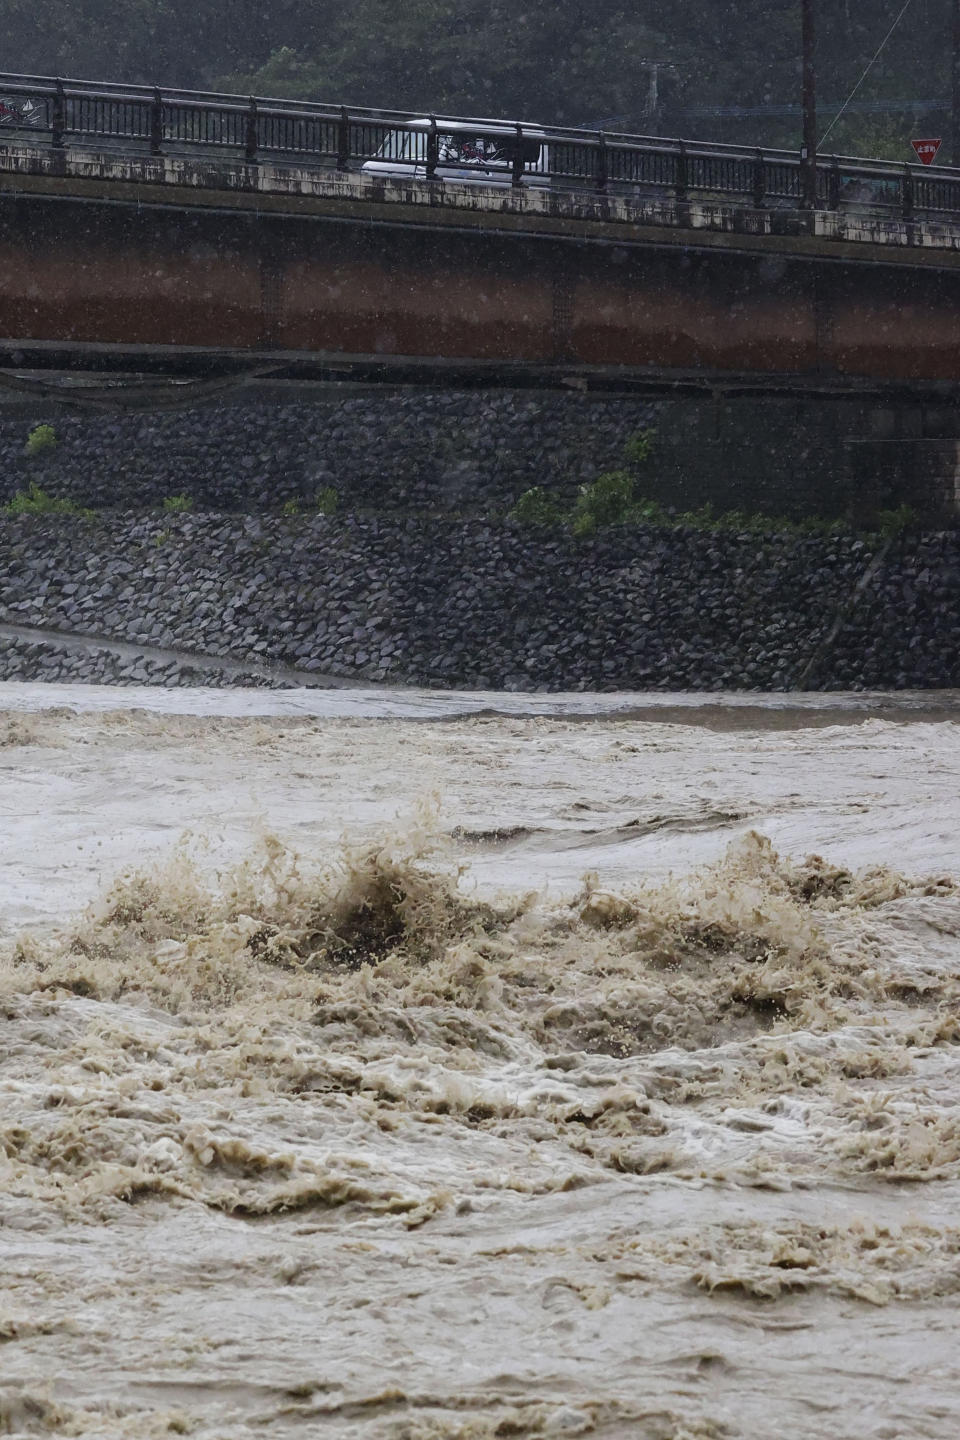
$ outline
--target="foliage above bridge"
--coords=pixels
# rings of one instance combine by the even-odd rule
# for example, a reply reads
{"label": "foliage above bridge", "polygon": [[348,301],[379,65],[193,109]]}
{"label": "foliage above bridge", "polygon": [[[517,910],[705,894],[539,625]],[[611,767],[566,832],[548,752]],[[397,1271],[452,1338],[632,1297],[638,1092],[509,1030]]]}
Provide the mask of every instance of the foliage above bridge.
{"label": "foliage above bridge", "polygon": [[[663,62],[657,76],[660,124],[665,131],[739,143],[797,146],[799,119],[774,113],[798,99],[799,0],[647,0],[641,8],[613,0],[531,0],[519,7],[501,0],[338,0],[235,0],[227,9],[213,0],[140,0],[120,7],[105,0],[5,0],[4,65],[7,70],[204,88],[212,86],[333,102],[461,113],[520,115],[560,124],[643,130],[651,123],[650,60]],[[903,159],[913,126],[946,126],[934,103],[948,97],[951,0],[925,0],[921,24],[901,27],[859,95],[862,101],[908,102],[915,108],[846,119],[830,141],[839,151]],[[820,0],[820,89],[825,101],[846,97],[889,26],[890,7]],[[771,114],[737,118],[710,112],[766,107]]]}

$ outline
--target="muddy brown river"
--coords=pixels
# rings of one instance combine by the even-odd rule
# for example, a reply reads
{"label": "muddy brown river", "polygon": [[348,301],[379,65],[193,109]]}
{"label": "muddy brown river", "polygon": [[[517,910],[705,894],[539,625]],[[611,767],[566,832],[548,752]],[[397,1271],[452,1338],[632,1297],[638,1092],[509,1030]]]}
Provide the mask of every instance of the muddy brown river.
{"label": "muddy brown river", "polygon": [[414,692],[186,692],[0,685],[0,1433],[28,1436],[489,1440],[506,1436],[883,1440],[960,1435],[960,830],[960,696],[453,696]]}

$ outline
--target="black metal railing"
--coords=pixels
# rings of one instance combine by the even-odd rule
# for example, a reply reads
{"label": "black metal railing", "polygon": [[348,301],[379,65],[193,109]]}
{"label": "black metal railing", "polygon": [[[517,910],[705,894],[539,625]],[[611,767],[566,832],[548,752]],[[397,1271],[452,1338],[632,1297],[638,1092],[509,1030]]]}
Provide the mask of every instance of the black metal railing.
{"label": "black metal railing", "polygon": [[[753,209],[798,209],[801,205],[800,161],[796,152],[546,126],[498,119],[370,110],[317,103],[6,74],[0,74],[0,143],[15,136],[59,149],[92,144],[103,150],[153,154],[217,154],[250,164],[271,163],[353,171],[373,162],[377,170],[440,180],[465,164],[504,184],[547,186],[602,195],[622,194],[639,198],[726,203]],[[960,170],[825,154],[818,161],[817,205],[824,210],[859,210],[898,220],[945,218],[960,213]],[[483,161],[462,159],[466,136],[484,140]]]}

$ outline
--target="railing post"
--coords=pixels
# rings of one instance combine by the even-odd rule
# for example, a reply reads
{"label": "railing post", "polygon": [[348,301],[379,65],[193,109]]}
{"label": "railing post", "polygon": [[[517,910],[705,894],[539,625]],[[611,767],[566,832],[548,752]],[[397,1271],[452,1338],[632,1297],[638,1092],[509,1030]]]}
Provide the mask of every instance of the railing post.
{"label": "railing post", "polygon": [[55,91],[52,110],[52,129],[51,144],[53,148],[63,148],[66,123],[66,106],[63,82],[58,78],[55,83]]}
{"label": "railing post", "polygon": [[758,210],[765,208],[766,192],[765,162],[762,150],[758,149],[753,162],[753,207]]}
{"label": "railing post", "polygon": [[944,193],[949,203],[944,207],[954,211],[960,210],[960,187],[955,180],[949,180],[944,182]]}
{"label": "railing post", "polygon": [[250,97],[249,106],[246,118],[245,143],[245,162],[250,163],[255,163],[257,159],[258,143],[258,118],[257,103],[255,97]]}
{"label": "railing post", "polygon": [[524,170],[523,147],[523,130],[519,122],[516,126],[516,146],[513,159],[511,181],[514,188],[522,185]]}
{"label": "railing post", "polygon": [[908,164],[904,164],[902,180],[902,219],[909,224],[914,220],[914,204],[915,200],[913,175]]}
{"label": "railing post", "polygon": [[150,125],[150,152],[155,155],[160,154],[162,149],[164,125],[163,120],[163,103],[160,89],[156,88],[151,106]]}
{"label": "railing post", "polygon": [[344,172],[349,170],[350,152],[350,124],[348,111],[345,107],[341,107],[337,132],[337,171]]}
{"label": "railing post", "polygon": [[[433,181],[436,177],[436,172],[439,161],[439,138],[435,116],[431,116],[429,122],[429,129],[427,137],[426,158],[426,179]],[[417,135],[415,131],[412,138],[416,141]]]}
{"label": "railing post", "polygon": [[608,180],[608,158],[606,137],[604,132],[600,131],[598,137],[597,174],[597,190],[602,193],[606,191]]}
{"label": "railing post", "polygon": [[680,140],[676,157],[675,174],[675,198],[678,205],[684,205],[688,203],[689,197],[689,182],[688,159],[685,143]]}
{"label": "railing post", "polygon": [[841,190],[841,175],[838,157],[834,155],[828,175],[828,193],[827,208],[831,211],[839,211]]}

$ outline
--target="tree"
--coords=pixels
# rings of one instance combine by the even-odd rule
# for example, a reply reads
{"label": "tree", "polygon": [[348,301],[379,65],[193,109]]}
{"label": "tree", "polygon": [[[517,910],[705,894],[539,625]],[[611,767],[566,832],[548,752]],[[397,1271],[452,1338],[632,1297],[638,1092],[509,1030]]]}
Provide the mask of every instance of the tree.
{"label": "tree", "polygon": [[[666,125],[672,132],[755,145],[798,145],[800,116],[697,117],[692,110],[795,105],[799,101],[800,0],[646,0],[642,7],[622,0],[529,0],[521,7],[493,0],[352,0],[349,5],[323,0],[237,0],[227,12],[212,0],[128,0],[120,7],[105,0],[4,0],[6,64],[11,70],[288,96],[428,113],[471,113],[565,124],[645,128],[649,58],[665,62]],[[858,100],[908,99],[917,102],[948,96],[952,0],[926,0],[922,24],[900,26],[858,94]],[[819,89],[824,127],[858,80],[893,19],[894,5],[861,5],[849,0],[819,0]],[[834,137],[841,148],[897,148],[911,118],[870,125],[852,111]],[[946,118],[921,111],[933,125]]]}

